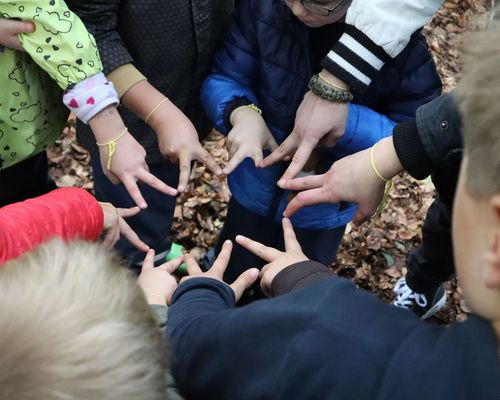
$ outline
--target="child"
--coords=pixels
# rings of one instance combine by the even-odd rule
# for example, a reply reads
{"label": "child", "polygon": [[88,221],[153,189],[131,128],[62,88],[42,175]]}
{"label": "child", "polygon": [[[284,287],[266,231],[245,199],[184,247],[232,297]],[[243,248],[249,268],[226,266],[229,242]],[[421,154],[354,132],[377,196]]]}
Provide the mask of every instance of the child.
{"label": "child", "polygon": [[[237,237],[237,242],[269,263],[261,271],[261,285],[264,292],[278,297],[235,309],[236,292],[222,282],[223,268],[218,267],[219,274],[207,279],[187,261],[192,274],[200,276],[180,285],[174,294],[168,327],[173,355],[173,374],[186,396],[225,399],[284,398],[288,399],[327,398],[357,399],[402,397],[406,399],[498,399],[500,392],[500,177],[500,137],[498,133],[500,101],[500,58],[497,48],[500,35],[497,31],[478,35],[468,43],[460,92],[463,117],[464,154],[453,211],[453,241],[456,269],[466,302],[472,313],[465,322],[458,322],[449,327],[425,324],[409,313],[383,304],[373,296],[357,289],[352,283],[337,277],[325,266],[306,260],[288,219],[283,221],[286,251],[281,252],[244,237]],[[228,362],[237,353],[237,364]]]}
{"label": "child", "polygon": [[123,219],[137,214],[140,208],[124,209],[117,209],[110,204],[97,202],[94,197],[84,190],[79,188],[60,188],[39,197],[8,205],[0,208],[0,265],[9,260],[15,258],[57,235],[66,240],[77,238],[93,241],[98,239],[102,233],[104,240],[104,244],[107,248],[111,248],[121,235],[125,236],[142,252],[148,251],[148,246],[142,242]]}
{"label": "child", "polygon": [[[78,241],[66,244],[59,240],[54,240],[6,264],[0,271],[0,346],[2,357],[0,368],[0,391],[3,399],[29,400],[40,399],[75,399],[84,400],[107,399],[176,400],[181,398],[176,394],[167,370],[166,349],[162,333],[155,318],[145,299],[152,297],[152,288],[163,295],[163,299],[155,299],[153,308],[165,312],[166,298],[170,298],[177,285],[174,278],[164,276],[175,269],[182,260],[176,260],[156,269],[152,268],[152,257],[146,260],[144,274],[138,286],[131,272],[123,267],[117,257],[102,246]],[[153,288],[151,282],[157,283]]]}
{"label": "child", "polygon": [[[232,239],[239,233],[258,238],[262,242],[275,247],[282,248],[281,233],[279,221],[294,193],[277,188],[275,184],[287,166],[283,163],[259,170],[263,147],[274,147],[274,142],[281,143],[292,130],[296,111],[303,97],[312,73],[321,70],[320,61],[347,28],[342,22],[350,2],[314,1],[270,1],[244,0],[240,4],[223,47],[215,57],[213,74],[206,79],[200,96],[206,112],[220,131],[228,135],[229,152],[232,158],[224,172],[231,173],[229,183],[233,196],[229,206],[227,219],[219,238],[218,249],[226,239]],[[316,76],[312,90],[328,101],[350,102],[345,120],[345,132],[333,148],[322,148],[310,162],[309,171],[321,173],[327,170],[333,162],[347,155],[370,146],[391,133],[394,123],[414,118],[416,109],[439,94],[441,86],[434,64],[422,37],[416,33],[404,52],[394,59],[387,62],[365,93],[357,95],[352,99],[350,93],[329,83],[322,75]],[[354,204],[342,202],[308,207],[295,214],[292,220],[305,253],[310,258],[329,264],[333,261],[345,227],[357,210]],[[245,265],[259,266],[262,262],[241,248],[235,248],[225,279],[232,281]],[[384,58],[374,49],[367,49],[375,52],[374,56]]]}
{"label": "child", "polygon": [[94,39],[86,30],[82,22],[66,6],[62,0],[27,0],[15,2],[0,0],[0,16],[4,18],[16,18],[33,21],[36,29],[33,33],[19,35],[25,52],[6,49],[0,54],[0,80],[2,88],[0,95],[0,185],[4,188],[0,195],[0,206],[49,192],[55,186],[47,180],[47,161],[44,149],[60,135],[68,116],[68,111],[62,107],[61,100],[64,90],[64,103],[84,122],[90,125],[99,144],[101,159],[106,176],[116,183],[121,180],[125,185],[136,203],[143,209],[147,206],[139,191],[136,181],[140,180],[169,195],[175,195],[176,191],[151,175],[145,162],[145,152],[128,131],[116,110],[119,101],[113,86],[102,74],[102,65]]}

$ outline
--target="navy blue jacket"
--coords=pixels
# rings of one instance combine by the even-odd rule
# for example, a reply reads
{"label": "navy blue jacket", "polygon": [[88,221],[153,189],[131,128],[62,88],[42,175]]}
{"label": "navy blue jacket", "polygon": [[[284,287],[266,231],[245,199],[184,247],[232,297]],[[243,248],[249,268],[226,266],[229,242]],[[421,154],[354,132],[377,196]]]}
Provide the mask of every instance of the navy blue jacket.
{"label": "navy blue jacket", "polygon": [[[232,23],[221,50],[216,53],[212,73],[205,81],[200,94],[201,102],[208,116],[220,131],[226,134],[231,128],[227,122],[227,108],[234,104],[235,99],[244,99],[259,106],[268,126],[278,143],[282,142],[292,130],[296,111],[305,94],[310,77],[317,71],[313,70],[308,28],[296,19],[282,0],[243,0],[236,11]],[[415,118],[416,109],[439,95],[441,88],[441,83],[424,39],[418,33],[413,38],[406,50],[385,65],[377,77],[362,96],[358,95],[349,107],[349,115],[345,134],[336,146],[323,154],[319,173],[330,167],[335,160],[371,146],[382,138],[390,135],[395,123]],[[273,216],[278,223],[281,219],[290,193],[282,191],[275,184],[284,171],[285,163],[264,169],[255,169],[252,159],[246,159],[229,177],[229,185],[232,193],[240,204],[261,216]],[[294,215],[292,219],[294,226],[317,229],[339,227],[350,221],[355,211],[355,205],[337,204],[324,204],[304,208]],[[336,39],[325,37],[325,41]]]}
{"label": "navy blue jacket", "polygon": [[[297,263],[283,271],[274,279],[272,290],[277,297],[236,308],[233,291],[224,283],[208,278],[194,278],[179,285],[174,295],[167,327],[172,358],[172,371],[181,392],[189,399],[263,400],[390,399],[420,400],[424,399],[457,400],[473,399],[498,400],[500,395],[500,363],[498,358],[496,337],[490,323],[472,314],[465,322],[445,327],[422,322],[411,312],[384,304],[372,294],[357,289],[354,284],[333,274],[319,263]],[[295,275],[293,280],[282,279],[289,274]]]}

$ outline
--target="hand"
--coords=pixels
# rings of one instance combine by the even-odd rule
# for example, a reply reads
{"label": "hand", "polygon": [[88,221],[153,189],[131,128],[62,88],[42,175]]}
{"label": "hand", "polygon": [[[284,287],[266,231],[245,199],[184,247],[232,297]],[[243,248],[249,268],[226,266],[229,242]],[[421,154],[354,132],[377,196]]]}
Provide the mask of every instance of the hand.
{"label": "hand", "polygon": [[[99,146],[99,150],[101,166],[104,173],[112,183],[116,184],[122,182],[133,200],[142,209],[146,208],[147,204],[139,189],[137,182],[140,181],[167,195],[174,196],[177,194],[177,190],[169,186],[149,172],[149,169],[146,163],[146,151],[128,131],[127,133],[116,142],[116,150],[112,157],[111,167],[108,171],[109,150],[107,145]],[[125,127],[119,113],[114,106],[109,106],[101,111],[88,122],[93,131],[98,143],[108,143],[110,140],[115,139],[124,131]]]}
{"label": "hand", "polygon": [[[182,278],[181,283],[194,277],[200,277],[211,278],[223,282],[223,275],[227,267],[230,257],[232,249],[232,243],[228,240],[223,245],[220,253],[209,271],[203,273],[195,260],[188,254],[183,257],[186,264],[189,276]],[[255,268],[251,268],[240,275],[230,286],[234,293],[236,302],[240,299],[244,291],[248,288],[255,282],[259,275],[259,271]]]}
{"label": "hand", "polygon": [[[374,172],[371,165],[370,153],[372,149],[368,149],[341,159],[334,163],[328,172],[322,175],[312,176],[289,180],[280,180],[277,185],[286,190],[303,190],[294,197],[285,210],[284,215],[288,218],[305,206],[323,203],[336,203],[342,201],[349,201],[357,203],[359,207],[353,219],[354,223],[360,223],[371,217],[375,212],[383,197],[385,184]],[[391,178],[399,173],[402,169],[393,146],[392,138],[385,138],[377,146],[375,156],[376,165],[384,177]]]}
{"label": "hand", "polygon": [[163,305],[170,304],[174,292],[178,285],[176,280],[171,274],[180,266],[183,261],[183,256],[163,264],[155,268],[154,263],[155,252],[152,248],[148,252],[144,260],[138,280],[138,284],[144,293],[148,304],[161,304]]}
{"label": "hand", "polygon": [[19,21],[11,19],[6,19],[0,18],[0,45],[16,50],[24,50],[19,40],[18,34],[23,33],[31,33],[35,31],[35,26],[32,22],[26,21]]}
{"label": "hand", "polygon": [[202,146],[199,141],[197,132],[189,119],[171,102],[167,101],[162,106],[162,108],[155,112],[151,121],[151,125],[156,132],[160,151],[170,162],[174,163],[179,162],[180,176],[177,190],[182,193],[188,184],[191,168],[191,160],[198,160],[204,164],[217,175],[221,175],[222,171],[218,164],[206,150]]}
{"label": "hand", "polygon": [[263,148],[267,148],[274,151],[278,146],[275,140],[262,117],[256,111],[246,108],[241,108],[232,114],[233,127],[229,133],[226,142],[229,154],[229,162],[223,170],[223,174],[229,175],[245,158],[249,157],[253,159],[256,167],[259,167],[263,157]]}
{"label": "hand", "polygon": [[297,240],[291,223],[289,219],[283,218],[282,223],[284,236],[285,252],[280,251],[271,247],[268,247],[260,243],[240,235],[236,236],[236,241],[247,250],[268,262],[263,268],[260,273],[261,280],[260,285],[264,293],[269,297],[272,283],[277,274],[286,268],[296,263],[309,260],[303,253],[300,245]]}
{"label": "hand", "polygon": [[121,234],[122,235],[127,238],[131,244],[135,246],[139,250],[145,252],[149,251],[149,246],[145,244],[123,219],[137,214],[141,210],[137,207],[129,208],[130,209],[116,208],[111,204],[98,202],[102,208],[104,216],[104,222],[103,226],[104,238],[103,242],[106,247],[110,249],[114,246],[119,239]]}
{"label": "hand", "polygon": [[311,153],[318,144],[332,147],[341,138],[344,133],[348,115],[348,104],[336,103],[323,99],[309,91],[305,95],[303,100],[296,113],[295,124],[293,131],[281,145],[261,163],[261,167],[267,167],[283,159],[289,159],[292,153],[295,153],[288,168],[283,175],[281,179],[292,179],[299,173],[307,162]]}

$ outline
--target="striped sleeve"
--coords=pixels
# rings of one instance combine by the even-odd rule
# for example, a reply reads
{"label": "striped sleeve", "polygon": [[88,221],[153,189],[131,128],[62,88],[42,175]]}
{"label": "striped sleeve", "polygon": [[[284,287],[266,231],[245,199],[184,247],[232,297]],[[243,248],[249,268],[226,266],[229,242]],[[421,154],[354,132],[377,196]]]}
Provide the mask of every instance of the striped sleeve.
{"label": "striped sleeve", "polygon": [[353,92],[363,92],[368,86],[386,62],[395,57],[406,47],[413,33],[426,24],[442,4],[443,0],[353,0],[346,16],[346,31],[321,63],[324,68],[347,84]]}

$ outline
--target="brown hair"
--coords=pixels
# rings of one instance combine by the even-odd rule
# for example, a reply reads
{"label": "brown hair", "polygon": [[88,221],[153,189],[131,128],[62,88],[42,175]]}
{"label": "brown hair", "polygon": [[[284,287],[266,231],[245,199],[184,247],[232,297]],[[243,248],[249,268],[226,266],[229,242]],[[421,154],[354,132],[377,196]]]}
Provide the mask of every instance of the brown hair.
{"label": "brown hair", "polygon": [[120,265],[120,260],[99,245],[81,242],[66,244],[59,240],[54,240],[6,264],[0,271],[0,392],[3,399],[27,400],[44,399],[122,400],[127,399],[155,400],[165,398],[165,350],[162,337],[151,312],[132,274]]}
{"label": "brown hair", "polygon": [[486,197],[500,192],[500,33],[498,29],[498,21],[495,17],[490,24],[492,30],[484,32],[476,32],[468,36],[464,42],[463,61],[463,77],[458,88],[460,108],[462,113],[464,145],[465,151],[469,161],[466,173],[466,186],[471,195],[478,197]]}

